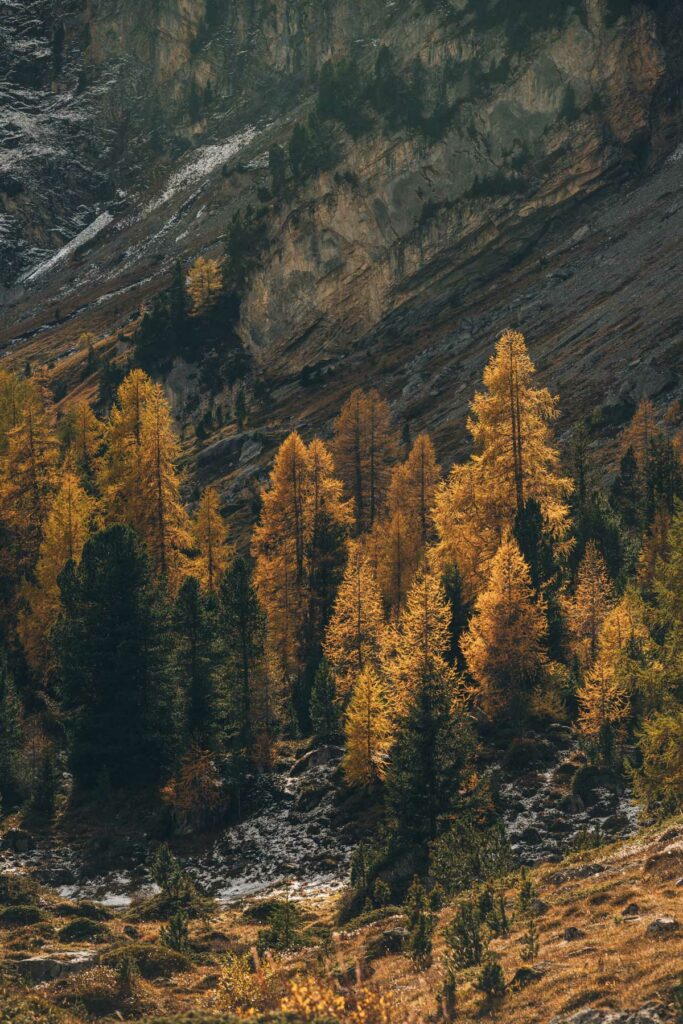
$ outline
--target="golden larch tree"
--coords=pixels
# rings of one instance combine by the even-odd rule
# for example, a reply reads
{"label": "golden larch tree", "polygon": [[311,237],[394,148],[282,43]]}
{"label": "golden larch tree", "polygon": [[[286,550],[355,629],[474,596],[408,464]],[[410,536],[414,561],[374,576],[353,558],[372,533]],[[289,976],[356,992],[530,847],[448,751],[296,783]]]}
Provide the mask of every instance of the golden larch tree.
{"label": "golden larch tree", "polygon": [[142,412],[141,435],[142,461],[142,515],[137,527],[146,545],[157,571],[173,590],[178,586],[188,563],[184,554],[191,545],[191,528],[189,518],[181,497],[179,476],[176,467],[179,459],[180,449],[168,402],[160,385],[154,385]]}
{"label": "golden larch tree", "polygon": [[234,547],[229,543],[227,526],[220,511],[220,500],[215,487],[206,487],[202,494],[198,506],[194,524],[194,537],[199,556],[194,566],[194,570],[203,586],[209,593],[215,593],[221,577],[230,564],[234,555]]}
{"label": "golden larch tree", "polygon": [[377,667],[380,657],[381,639],[384,626],[382,603],[378,585],[367,555],[359,541],[349,543],[349,556],[343,579],[339,589],[323,646],[323,651],[335,674],[338,694],[346,696],[354,682],[366,669]]}
{"label": "golden larch tree", "polygon": [[644,397],[640,402],[630,422],[621,433],[620,442],[620,449],[623,455],[631,447],[641,470],[643,469],[649,452],[651,442],[657,433],[657,421],[654,406],[650,399]]}
{"label": "golden larch tree", "polygon": [[368,666],[360,674],[354,683],[345,719],[346,752],[342,762],[347,781],[352,785],[370,785],[385,778],[388,755],[394,731],[384,686],[378,673],[372,666]]}
{"label": "golden larch tree", "polygon": [[217,260],[199,257],[193,263],[188,272],[186,286],[191,301],[193,314],[198,314],[203,312],[216,302],[223,289],[223,282],[221,266]]}
{"label": "golden larch tree", "polygon": [[18,423],[7,433],[6,450],[0,464],[0,517],[16,544],[17,575],[30,570],[37,557],[51,496],[55,486],[58,457],[58,443],[53,427],[52,417],[44,390],[32,383],[24,398]]}
{"label": "golden larch tree", "polygon": [[476,394],[470,406],[468,427],[473,443],[473,453],[468,463],[454,466],[447,482],[438,489],[434,514],[438,538],[437,553],[443,568],[450,564],[458,565],[468,598],[474,596],[482,585],[487,562],[527,501],[532,498],[537,501],[550,530],[558,540],[565,536],[568,524],[567,500],[572,488],[570,480],[561,475],[559,455],[553,441],[552,424],[558,415],[558,399],[546,389],[535,387],[535,370],[522,333],[507,330],[501,337],[483,375],[484,390]]}
{"label": "golden larch tree", "polygon": [[383,595],[391,614],[398,613],[431,538],[431,511],[440,474],[432,442],[427,434],[420,434],[415,442],[405,463],[394,467],[389,488],[387,517],[376,524],[373,533],[377,564],[377,575]]}
{"label": "golden larch tree", "polygon": [[59,486],[50,501],[33,582],[24,587],[26,607],[19,617],[19,634],[29,665],[39,677],[44,678],[50,666],[50,651],[49,634],[57,620],[61,607],[58,577],[69,561],[79,562],[83,547],[93,527],[96,513],[96,501],[85,492],[73,470],[68,466],[61,474]]}
{"label": "golden larch tree", "polygon": [[384,675],[392,683],[391,701],[399,713],[403,713],[422,682],[432,677],[438,677],[452,686],[454,698],[461,690],[457,674],[446,658],[451,642],[450,632],[452,613],[440,575],[425,565],[418,572],[408,594],[405,606],[401,613],[395,636],[385,643]]}
{"label": "golden larch tree", "polygon": [[490,563],[488,585],[479,595],[469,627],[461,641],[461,648],[470,674],[477,685],[480,700],[487,714],[493,718],[507,711],[516,717],[523,712],[527,696],[545,669],[547,662],[544,646],[547,630],[545,608],[542,601],[535,600],[529,569],[514,539],[507,534]]}
{"label": "golden larch tree", "polygon": [[12,430],[17,427],[22,417],[26,401],[32,390],[32,383],[29,379],[21,377],[14,373],[0,368],[0,457],[6,453],[9,442],[9,435]]}
{"label": "golden larch tree", "polygon": [[106,430],[107,449],[106,457],[101,466],[100,488],[105,498],[107,519],[113,523],[122,521],[135,529],[148,513],[144,506],[145,492],[143,467],[142,428],[144,411],[154,390],[154,384],[148,375],[141,370],[135,369],[130,372],[119,387]]}
{"label": "golden larch tree", "polygon": [[357,388],[344,405],[335,421],[332,448],[335,470],[343,482],[346,495],[353,500],[357,533],[371,529],[384,510],[391,472],[398,450],[398,441],[389,405],[375,389],[367,392]]}
{"label": "golden larch tree", "polygon": [[60,434],[66,446],[67,454],[85,483],[93,483],[99,474],[98,468],[103,448],[105,429],[87,401],[79,400],[68,409],[60,424]]}
{"label": "golden larch tree", "polygon": [[599,657],[585,675],[578,693],[579,707],[579,731],[593,743],[600,744],[605,755],[611,750],[615,735],[630,713],[629,695],[623,679],[607,659]]}
{"label": "golden larch tree", "polygon": [[583,670],[589,669],[593,664],[597,656],[600,631],[606,616],[614,604],[615,599],[613,586],[607,567],[595,541],[591,540],[587,543],[585,552],[578,569],[577,582],[574,594],[564,600],[563,604],[571,640],[571,650]]}

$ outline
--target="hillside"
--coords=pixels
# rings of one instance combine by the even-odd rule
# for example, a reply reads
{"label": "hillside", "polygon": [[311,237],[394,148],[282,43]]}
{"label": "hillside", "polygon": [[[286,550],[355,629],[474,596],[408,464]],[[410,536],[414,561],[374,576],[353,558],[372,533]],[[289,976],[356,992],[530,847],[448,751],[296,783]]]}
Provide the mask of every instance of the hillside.
{"label": "hillside", "polygon": [[0,0],[0,1024],[447,1024],[683,1024],[683,425],[683,3],[656,0]]}

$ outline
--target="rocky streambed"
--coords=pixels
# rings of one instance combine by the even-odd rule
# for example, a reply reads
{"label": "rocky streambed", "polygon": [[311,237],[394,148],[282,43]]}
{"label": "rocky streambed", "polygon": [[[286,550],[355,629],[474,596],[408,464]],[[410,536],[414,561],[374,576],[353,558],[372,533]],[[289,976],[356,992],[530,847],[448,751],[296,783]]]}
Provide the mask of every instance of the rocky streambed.
{"label": "rocky streambed", "polygon": [[[352,852],[359,839],[372,828],[362,817],[368,808],[362,794],[350,794],[342,789],[341,749],[327,745],[258,778],[246,819],[227,828],[204,849],[181,859],[202,889],[224,905],[286,894],[293,899],[320,899],[340,890],[347,883]],[[619,777],[590,770],[567,728],[557,726],[541,736],[530,737],[492,769],[506,829],[515,855],[523,865],[557,861],[578,844],[626,837],[637,830],[637,809]],[[66,898],[95,901],[116,910],[155,893],[148,871],[149,853],[155,842],[141,837],[127,844],[115,867],[104,871],[85,850],[47,840],[17,829],[6,832],[0,841],[0,870],[26,870]]]}

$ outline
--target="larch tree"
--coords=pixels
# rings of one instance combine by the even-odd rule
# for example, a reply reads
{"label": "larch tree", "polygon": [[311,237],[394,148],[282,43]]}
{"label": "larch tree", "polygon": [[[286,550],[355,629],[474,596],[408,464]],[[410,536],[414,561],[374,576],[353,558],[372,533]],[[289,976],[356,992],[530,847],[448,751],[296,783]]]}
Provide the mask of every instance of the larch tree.
{"label": "larch tree", "polygon": [[202,313],[216,302],[223,289],[223,276],[220,264],[218,260],[199,257],[193,263],[188,272],[186,288],[191,301],[192,311],[195,315]]}
{"label": "larch tree", "polygon": [[299,724],[303,730],[310,726],[308,707],[311,686],[319,658],[323,634],[342,572],[346,538],[350,521],[350,508],[343,499],[341,483],[333,476],[331,458],[324,443],[315,439],[308,448],[297,433],[293,433],[282,444],[276,457],[268,489],[264,492],[261,515],[252,537],[252,550],[256,560],[255,585],[268,622],[268,647],[270,664],[293,699]]}
{"label": "larch tree", "polygon": [[80,560],[83,547],[94,525],[96,501],[87,494],[73,470],[68,466],[61,474],[61,483],[50,501],[33,582],[27,583],[23,589],[27,608],[19,616],[19,634],[29,665],[40,679],[44,680],[51,663],[52,654],[50,633],[57,621],[61,608],[58,577],[68,562]]}
{"label": "larch tree", "polygon": [[102,456],[105,432],[105,427],[97,417],[87,401],[81,399],[69,408],[59,425],[59,432],[68,455],[79,473],[84,484],[91,487],[97,478],[99,461]]}
{"label": "larch tree", "polygon": [[662,654],[662,660],[669,687],[679,699],[683,699],[683,501],[676,504],[675,515],[671,521],[667,538],[667,557],[659,560],[656,564],[653,580],[653,590],[656,603],[658,624],[664,632]]}
{"label": "larch tree", "polygon": [[573,595],[564,600],[564,608],[571,641],[572,652],[583,670],[589,669],[594,663],[597,657],[600,631],[605,618],[614,603],[614,589],[604,560],[594,541],[589,541],[579,567],[576,587]]}
{"label": "larch tree", "polygon": [[483,584],[481,571],[528,500],[535,499],[550,530],[557,539],[564,537],[568,523],[567,501],[572,489],[571,481],[561,475],[559,455],[553,441],[552,424],[558,415],[558,399],[546,389],[535,387],[535,370],[522,333],[507,330],[501,337],[483,375],[484,390],[476,394],[471,404],[468,427],[473,443],[473,453],[468,463],[454,467],[447,482],[438,491],[435,507],[435,520],[439,543],[437,549],[443,566],[457,564],[470,598]]}
{"label": "larch tree", "polygon": [[628,450],[632,449],[640,469],[644,471],[646,462],[649,455],[650,446],[657,432],[657,421],[654,407],[650,399],[644,397],[640,402],[628,426],[622,431],[620,439],[621,452],[625,454]]}
{"label": "larch tree", "polygon": [[515,541],[507,534],[490,563],[488,586],[479,594],[469,628],[462,638],[461,646],[468,670],[477,685],[479,698],[486,713],[493,719],[507,713],[514,722],[524,717],[529,693],[545,669],[547,660],[544,648],[547,626],[543,601],[535,601],[529,570]]}
{"label": "larch tree", "polygon": [[586,673],[578,693],[579,709],[579,729],[582,735],[593,744],[603,761],[610,763],[614,755],[617,732],[630,714],[629,694],[620,675],[606,658],[599,657]]}
{"label": "larch tree", "polygon": [[9,442],[9,436],[11,431],[18,426],[22,417],[28,396],[32,393],[33,385],[29,378],[20,377],[15,373],[0,369],[0,458],[6,454]]}
{"label": "larch tree", "polygon": [[391,654],[384,666],[384,674],[395,685],[395,691],[391,696],[393,705],[403,714],[423,682],[437,676],[450,691],[451,699],[455,699],[458,686],[458,676],[446,659],[451,643],[451,624],[452,610],[439,574],[425,566],[418,572],[408,594],[405,607],[400,616],[396,638],[391,645]]}
{"label": "larch tree", "polygon": [[348,561],[342,582],[339,589],[323,646],[325,656],[334,671],[339,697],[346,698],[355,680],[367,669],[374,669],[379,665],[381,643],[384,621],[381,597],[373,570],[360,541],[350,542]]}
{"label": "larch tree", "polygon": [[335,421],[332,448],[335,468],[344,485],[346,495],[353,500],[357,534],[371,529],[384,511],[392,466],[398,452],[398,439],[388,404],[375,389],[367,393],[357,388],[344,405]]}
{"label": "larch tree", "polygon": [[17,576],[30,571],[35,562],[42,539],[43,529],[56,481],[58,446],[45,395],[40,387],[33,384],[24,399],[18,422],[7,433],[6,450],[0,464],[0,519],[14,542]]}
{"label": "larch tree", "polygon": [[216,594],[221,578],[228,568],[234,555],[234,549],[228,539],[228,530],[220,510],[220,501],[216,488],[208,487],[202,493],[198,506],[194,524],[194,538],[199,557],[192,568],[198,576],[203,587],[211,594]]}
{"label": "larch tree", "polygon": [[383,684],[379,675],[371,665],[360,672],[354,684],[345,719],[346,752],[342,762],[347,781],[352,785],[370,785],[383,779],[386,773],[387,759],[394,730]]}
{"label": "larch tree", "polygon": [[137,530],[148,511],[145,505],[145,487],[143,479],[144,458],[142,440],[143,415],[154,389],[154,384],[148,375],[141,370],[135,369],[128,374],[118,388],[107,426],[107,445],[106,460],[102,462],[100,487],[105,499],[108,521],[112,523],[122,522]]}

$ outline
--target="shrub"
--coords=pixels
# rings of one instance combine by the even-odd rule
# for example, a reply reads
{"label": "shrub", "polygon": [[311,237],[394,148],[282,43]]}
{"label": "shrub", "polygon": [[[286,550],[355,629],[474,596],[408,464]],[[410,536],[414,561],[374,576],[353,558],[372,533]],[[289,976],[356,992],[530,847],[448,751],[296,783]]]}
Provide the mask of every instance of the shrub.
{"label": "shrub", "polygon": [[182,973],[191,969],[192,965],[190,959],[185,955],[160,944],[136,942],[107,951],[101,958],[103,964],[113,967],[117,971],[121,971],[123,961],[128,958],[142,977],[148,980],[170,977],[177,973]]}
{"label": "shrub", "polygon": [[641,770],[633,774],[636,796],[649,812],[661,817],[677,813],[683,809],[683,708],[675,711],[660,713],[645,722],[639,740],[643,761]]}
{"label": "shrub", "polygon": [[36,902],[38,895],[38,887],[35,881],[28,876],[18,873],[1,873],[0,878],[0,905],[27,905]]}
{"label": "shrub", "polygon": [[476,882],[486,882],[505,875],[513,869],[514,859],[504,828],[500,822],[486,828],[480,826],[473,820],[463,817],[431,846],[431,873],[434,881],[442,886],[446,893],[453,895],[464,891]]}
{"label": "shrub", "polygon": [[58,936],[59,940],[64,943],[85,941],[104,942],[110,935],[109,928],[101,922],[93,921],[88,918],[80,917],[74,919],[60,929]]}
{"label": "shrub", "polygon": [[462,969],[480,964],[483,956],[485,944],[481,929],[481,925],[477,908],[473,902],[464,902],[459,907],[455,917],[445,933],[445,938],[452,952],[455,964]]}
{"label": "shrub", "polygon": [[303,944],[303,937],[301,929],[302,923],[300,910],[292,903],[283,901],[276,904],[271,912],[269,919],[269,927],[259,932],[258,945],[260,949],[267,949],[284,950],[293,949]]}
{"label": "shrub", "polygon": [[162,927],[160,934],[160,940],[163,945],[180,953],[185,953],[189,947],[189,934],[187,913],[179,909],[166,926]]}
{"label": "shrub", "polygon": [[229,954],[224,965],[213,997],[213,1001],[217,1009],[228,1011],[257,1011],[272,1005],[279,993],[279,982],[276,963],[271,957],[263,962],[256,971],[250,955]]}
{"label": "shrub", "polygon": [[42,910],[34,905],[27,905],[17,904],[0,910],[0,925],[28,925],[37,923],[45,919],[45,915]]}
{"label": "shrub", "polygon": [[487,997],[491,998],[504,995],[505,991],[505,983],[503,970],[498,960],[489,955],[486,959],[479,974],[476,985],[478,989],[484,993]]}
{"label": "shrub", "polygon": [[0,1024],[78,1024],[71,1015],[34,997],[29,997],[21,995],[14,990],[6,989],[0,986]]}

